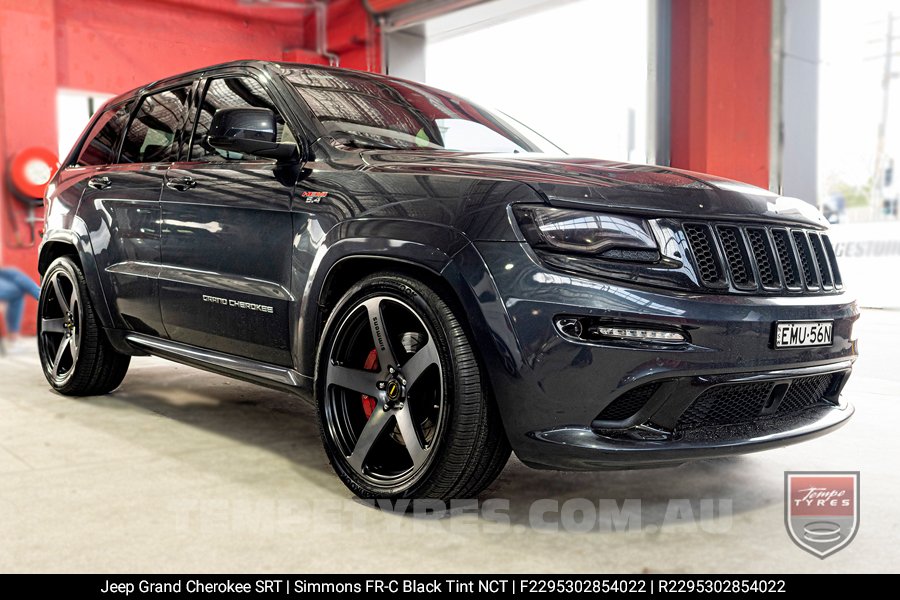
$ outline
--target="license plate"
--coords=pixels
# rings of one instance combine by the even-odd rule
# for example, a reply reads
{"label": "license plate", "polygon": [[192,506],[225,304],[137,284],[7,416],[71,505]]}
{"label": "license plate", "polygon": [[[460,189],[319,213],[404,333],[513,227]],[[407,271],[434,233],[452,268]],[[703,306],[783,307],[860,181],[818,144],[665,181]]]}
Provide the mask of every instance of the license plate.
{"label": "license plate", "polygon": [[781,348],[828,346],[832,344],[833,321],[803,321],[801,322],[776,322],[775,327],[775,348]]}

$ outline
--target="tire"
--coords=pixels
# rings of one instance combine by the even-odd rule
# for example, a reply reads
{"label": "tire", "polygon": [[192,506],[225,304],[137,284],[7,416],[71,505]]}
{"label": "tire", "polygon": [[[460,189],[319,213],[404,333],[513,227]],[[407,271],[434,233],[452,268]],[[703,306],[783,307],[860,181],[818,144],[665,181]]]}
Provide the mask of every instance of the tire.
{"label": "tire", "polygon": [[64,256],[55,260],[44,274],[39,302],[38,335],[39,354],[44,374],[53,389],[64,395],[73,396],[101,395],[111,392],[122,383],[130,363],[130,356],[115,351],[102,331],[80,267],[71,257]]}
{"label": "tire", "polygon": [[474,498],[498,476],[510,454],[510,447],[478,361],[461,323],[446,302],[428,285],[402,274],[386,272],[371,275],[354,286],[339,300],[327,322],[318,353],[315,384],[320,434],[330,463],[341,480],[356,495],[365,499],[435,499]]}

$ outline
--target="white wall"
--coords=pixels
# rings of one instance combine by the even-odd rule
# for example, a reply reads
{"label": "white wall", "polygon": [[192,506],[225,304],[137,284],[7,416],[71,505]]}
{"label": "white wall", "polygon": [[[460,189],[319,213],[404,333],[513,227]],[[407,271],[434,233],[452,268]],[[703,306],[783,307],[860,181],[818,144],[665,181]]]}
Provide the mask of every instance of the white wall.
{"label": "white wall", "polygon": [[57,93],[58,156],[62,161],[75,143],[94,112],[102,106],[111,96],[94,92],[60,89]]}

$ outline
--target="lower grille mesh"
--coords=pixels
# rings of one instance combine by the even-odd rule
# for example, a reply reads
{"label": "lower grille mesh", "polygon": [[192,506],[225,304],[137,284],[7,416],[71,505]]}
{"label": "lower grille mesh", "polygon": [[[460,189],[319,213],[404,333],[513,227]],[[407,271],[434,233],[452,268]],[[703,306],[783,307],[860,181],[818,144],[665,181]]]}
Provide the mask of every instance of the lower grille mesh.
{"label": "lower grille mesh", "polygon": [[764,382],[717,385],[706,390],[696,398],[679,418],[676,429],[690,429],[707,426],[748,424],[770,415],[783,415],[800,411],[828,402],[826,395],[830,393],[834,385],[843,374],[832,374],[799,377],[791,381],[779,404],[775,405],[780,395],[776,388],[785,388],[783,383]]}
{"label": "lower grille mesh", "polygon": [[711,388],[700,395],[681,416],[678,426],[685,429],[707,425],[722,425],[749,422],[755,420],[765,406],[773,387],[772,383],[750,383],[746,384],[723,385]]}
{"label": "lower grille mesh", "polygon": [[785,414],[805,409],[818,403],[828,391],[834,379],[834,375],[829,374],[799,379],[792,383],[777,410],[777,414]]}

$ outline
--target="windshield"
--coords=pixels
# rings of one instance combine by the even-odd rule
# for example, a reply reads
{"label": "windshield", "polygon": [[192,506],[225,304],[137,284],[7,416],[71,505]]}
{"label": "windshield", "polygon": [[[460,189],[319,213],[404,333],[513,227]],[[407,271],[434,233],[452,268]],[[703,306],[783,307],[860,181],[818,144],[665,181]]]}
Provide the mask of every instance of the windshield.
{"label": "windshield", "polygon": [[431,149],[483,153],[541,153],[564,154],[560,149],[539,135],[508,117],[493,113],[462,98],[411,82],[390,79],[366,73],[295,65],[283,65],[287,79],[292,83],[337,145],[357,148],[411,150]]}

